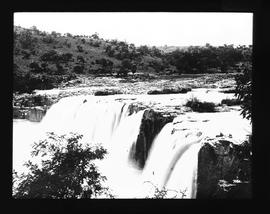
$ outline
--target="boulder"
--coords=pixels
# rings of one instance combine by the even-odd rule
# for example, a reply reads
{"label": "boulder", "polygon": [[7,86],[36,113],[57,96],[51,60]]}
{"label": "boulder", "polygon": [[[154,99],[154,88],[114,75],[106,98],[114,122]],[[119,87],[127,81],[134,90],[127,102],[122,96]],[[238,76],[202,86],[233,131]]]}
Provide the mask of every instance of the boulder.
{"label": "boulder", "polygon": [[27,119],[33,122],[40,122],[46,113],[46,110],[48,109],[44,108],[38,106],[36,107],[29,108],[29,109],[26,115],[26,119]]}
{"label": "boulder", "polygon": [[16,119],[25,119],[27,114],[27,112],[27,111],[29,111],[24,108],[19,107],[17,106],[13,106],[13,118]]}
{"label": "boulder", "polygon": [[171,117],[164,117],[162,114],[151,109],[146,109],[144,112],[141,123],[139,134],[136,143],[133,144],[129,155],[129,159],[136,163],[137,166],[141,169],[143,168],[147,159],[149,150],[150,150],[153,141],[156,136],[161,130],[163,126],[167,123],[172,121],[174,119]]}
{"label": "boulder", "polygon": [[251,198],[251,148],[250,141],[245,141],[241,144],[238,145],[233,143],[230,139],[226,139],[222,136],[214,139],[209,139],[204,142],[199,152],[198,157],[197,198]]}

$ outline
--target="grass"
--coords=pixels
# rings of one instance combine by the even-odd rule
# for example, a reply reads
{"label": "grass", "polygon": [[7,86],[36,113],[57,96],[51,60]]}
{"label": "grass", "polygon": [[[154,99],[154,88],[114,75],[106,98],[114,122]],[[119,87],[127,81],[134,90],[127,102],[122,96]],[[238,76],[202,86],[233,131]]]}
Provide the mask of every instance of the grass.
{"label": "grass", "polygon": [[190,98],[192,99],[188,100],[186,104],[185,105],[185,106],[190,107],[193,111],[198,112],[213,112],[217,111],[215,109],[215,104],[211,102],[202,102],[200,101],[196,98]]}

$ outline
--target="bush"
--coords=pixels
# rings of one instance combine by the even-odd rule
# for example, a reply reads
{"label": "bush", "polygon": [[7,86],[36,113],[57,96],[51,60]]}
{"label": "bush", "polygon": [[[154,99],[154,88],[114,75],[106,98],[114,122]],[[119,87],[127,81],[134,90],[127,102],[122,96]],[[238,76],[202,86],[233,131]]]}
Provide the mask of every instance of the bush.
{"label": "bush", "polygon": [[58,53],[54,50],[51,50],[43,54],[40,58],[41,61],[50,62],[54,62],[58,61],[59,57]]}
{"label": "bush", "polygon": [[215,104],[211,102],[202,102],[200,101],[196,98],[191,98],[191,99],[187,101],[186,106],[191,108],[193,111],[200,112],[215,112]]}
{"label": "bush", "polygon": [[73,72],[77,74],[81,74],[84,73],[84,68],[85,68],[83,64],[78,64],[80,65],[75,65],[73,68]]}
{"label": "bush", "polygon": [[241,101],[237,99],[223,99],[221,102],[221,104],[226,104],[227,106],[240,105],[241,103]]}
{"label": "bush", "polygon": [[108,90],[109,89],[101,91],[97,91],[93,94],[96,96],[102,96],[111,95],[118,94],[122,94],[122,92],[117,90],[112,90],[114,89]]}
{"label": "bush", "polygon": [[77,46],[77,51],[79,52],[83,52],[84,51],[82,46],[78,45]]}
{"label": "bush", "polygon": [[171,88],[164,88],[166,89],[158,90],[152,90],[147,92],[147,94],[171,94],[186,93],[192,90],[190,89],[192,88],[175,88],[177,89]]}
{"label": "bush", "polygon": [[20,42],[22,50],[23,49],[30,49],[28,50],[34,49],[37,42],[37,38],[34,37],[30,31],[31,30],[27,30],[22,32],[21,32],[18,37],[19,42]]}
{"label": "bush", "polygon": [[29,173],[18,175],[15,171],[13,174],[13,198],[41,198],[62,199],[75,198],[73,199],[84,198],[90,198],[98,195],[102,193],[107,193],[108,189],[102,186],[101,182],[107,179],[99,173],[95,165],[92,161],[96,159],[102,159],[106,153],[106,150],[101,147],[92,148],[88,144],[84,146],[79,141],[82,137],[82,135],[71,133],[70,136],[64,135],[58,136],[53,133],[48,133],[48,138],[39,142],[34,144],[32,154],[30,155],[42,157],[41,167],[29,161],[25,164],[29,168]]}
{"label": "bush", "polygon": [[[143,183],[150,183],[154,188],[154,194],[152,196],[148,196],[145,198],[150,199],[158,199],[173,198],[171,199],[179,197],[183,199],[186,195],[187,194],[185,194],[187,190],[181,191],[183,190],[178,191],[169,189],[165,187],[161,188],[161,189],[159,188],[151,182],[150,181],[146,181]],[[174,194],[174,196],[169,197],[170,192],[173,192]]]}
{"label": "bush", "polygon": [[46,36],[42,37],[42,41],[45,43],[50,44],[55,42],[56,40],[50,35],[44,35]]}

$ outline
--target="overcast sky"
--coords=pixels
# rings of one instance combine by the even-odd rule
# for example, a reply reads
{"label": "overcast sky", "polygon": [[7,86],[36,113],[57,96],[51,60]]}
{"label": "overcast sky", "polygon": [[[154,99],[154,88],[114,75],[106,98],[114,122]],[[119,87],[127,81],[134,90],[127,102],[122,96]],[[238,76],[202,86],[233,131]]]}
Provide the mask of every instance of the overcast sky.
{"label": "overcast sky", "polygon": [[154,12],[143,13],[139,12],[131,13],[132,12],[112,13],[46,13],[14,13],[14,25],[28,28],[35,25],[39,30],[50,32],[55,31],[63,34],[68,32],[77,35],[91,35],[96,32],[104,39],[116,39],[137,45],[159,46],[167,45],[172,46],[204,45],[208,43],[215,46],[226,44],[243,45],[248,45],[252,44],[252,13],[176,13]]}

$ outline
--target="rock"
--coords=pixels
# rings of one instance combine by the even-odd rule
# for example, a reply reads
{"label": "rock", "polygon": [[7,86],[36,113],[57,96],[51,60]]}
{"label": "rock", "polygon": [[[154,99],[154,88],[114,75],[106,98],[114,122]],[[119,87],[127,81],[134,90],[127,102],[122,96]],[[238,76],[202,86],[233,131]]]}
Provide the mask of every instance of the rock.
{"label": "rock", "polygon": [[142,120],[138,137],[136,143],[133,144],[129,156],[129,158],[135,162],[138,167],[142,169],[144,167],[146,159],[147,159],[149,151],[153,141],[156,136],[160,131],[165,124],[172,121],[173,119],[174,118],[167,117],[163,117],[161,113],[156,112],[151,109],[148,109],[144,112]]}
{"label": "rock", "polygon": [[45,116],[46,112],[47,109],[45,109],[41,107],[32,107],[34,108],[30,108],[27,113],[26,115],[26,119],[27,119],[33,122],[40,122],[44,116]]}
{"label": "rock", "polygon": [[25,119],[27,114],[27,110],[24,108],[19,107],[17,106],[13,106],[13,118],[16,119]]}
{"label": "rock", "polygon": [[[246,141],[239,145],[232,143],[229,139],[225,139],[221,136],[214,139],[204,142],[202,147],[199,152],[198,159],[198,173],[197,182],[198,186],[197,191],[197,198],[251,198],[251,148],[250,143]],[[240,182],[234,184],[234,180],[239,180]]]}

